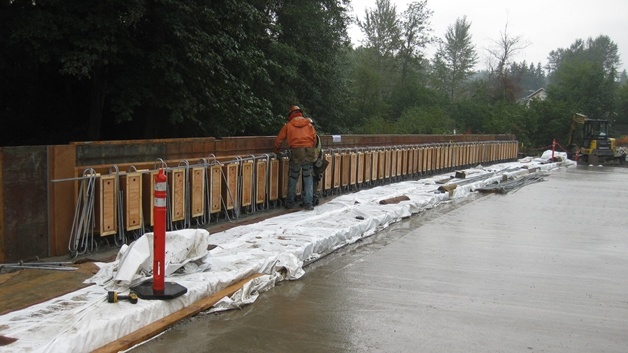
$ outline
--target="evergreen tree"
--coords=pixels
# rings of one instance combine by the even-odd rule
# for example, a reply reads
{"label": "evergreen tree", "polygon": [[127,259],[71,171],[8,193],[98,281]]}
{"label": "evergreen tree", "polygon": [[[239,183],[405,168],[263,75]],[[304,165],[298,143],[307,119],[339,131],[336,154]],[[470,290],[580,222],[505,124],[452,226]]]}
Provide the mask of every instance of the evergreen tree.
{"label": "evergreen tree", "polygon": [[433,61],[433,75],[435,86],[447,94],[452,100],[456,100],[460,98],[465,84],[469,78],[473,73],[473,69],[478,59],[472,41],[470,30],[471,23],[467,21],[466,17],[456,19],[454,26],[449,26],[445,35],[445,41],[441,43]]}

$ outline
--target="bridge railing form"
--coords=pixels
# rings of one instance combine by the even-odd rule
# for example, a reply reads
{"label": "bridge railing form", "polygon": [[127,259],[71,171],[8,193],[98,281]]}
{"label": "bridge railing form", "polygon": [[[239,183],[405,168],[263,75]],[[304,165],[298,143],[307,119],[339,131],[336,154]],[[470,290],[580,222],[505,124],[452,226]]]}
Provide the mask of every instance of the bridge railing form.
{"label": "bridge railing form", "polygon": [[[73,256],[96,250],[102,242],[122,246],[152,229],[153,223],[152,213],[154,177],[160,168],[164,170],[168,178],[167,201],[167,230],[209,226],[213,222],[235,222],[242,216],[281,207],[287,195],[289,157],[285,154],[258,154],[260,155],[216,157],[212,155],[195,161],[185,160],[166,161],[159,159],[150,164],[144,163],[122,166],[123,170],[117,165],[86,168],[82,176],[53,182],[73,181],[79,182],[73,223],[67,250]],[[323,157],[329,164],[315,188],[322,198],[387,184],[420,178],[489,163],[496,163],[517,159],[518,141],[484,141],[344,148],[325,148]],[[297,185],[297,195],[301,195],[302,185],[300,179]]]}

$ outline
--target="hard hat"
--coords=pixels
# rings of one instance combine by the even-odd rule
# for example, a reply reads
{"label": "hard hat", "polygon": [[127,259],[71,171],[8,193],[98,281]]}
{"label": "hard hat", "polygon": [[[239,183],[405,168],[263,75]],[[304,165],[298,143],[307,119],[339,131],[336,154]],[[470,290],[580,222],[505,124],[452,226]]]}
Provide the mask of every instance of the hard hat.
{"label": "hard hat", "polygon": [[289,116],[291,114],[295,111],[297,111],[302,112],[302,111],[299,107],[299,106],[294,105],[289,108],[289,111],[287,115]]}

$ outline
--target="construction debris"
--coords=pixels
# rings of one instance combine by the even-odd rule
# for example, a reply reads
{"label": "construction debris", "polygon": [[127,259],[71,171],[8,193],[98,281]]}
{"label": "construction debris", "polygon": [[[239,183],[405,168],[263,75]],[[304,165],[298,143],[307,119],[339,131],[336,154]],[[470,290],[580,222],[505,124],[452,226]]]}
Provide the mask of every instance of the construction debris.
{"label": "construction debris", "polygon": [[379,203],[383,205],[386,204],[396,204],[402,201],[406,201],[411,199],[407,196],[403,195],[404,196],[400,196],[388,199],[382,200],[379,201]]}

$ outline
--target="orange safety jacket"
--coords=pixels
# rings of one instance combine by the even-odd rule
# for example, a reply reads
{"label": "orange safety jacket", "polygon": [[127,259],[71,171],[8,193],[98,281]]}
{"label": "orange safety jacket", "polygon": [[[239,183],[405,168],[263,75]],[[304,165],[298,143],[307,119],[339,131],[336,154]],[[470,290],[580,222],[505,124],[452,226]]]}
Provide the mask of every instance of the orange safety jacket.
{"label": "orange safety jacket", "polygon": [[305,118],[299,114],[299,115],[292,117],[282,128],[276,138],[274,144],[274,151],[278,153],[284,141],[287,140],[289,148],[316,147],[316,132],[314,127],[309,119]]}

